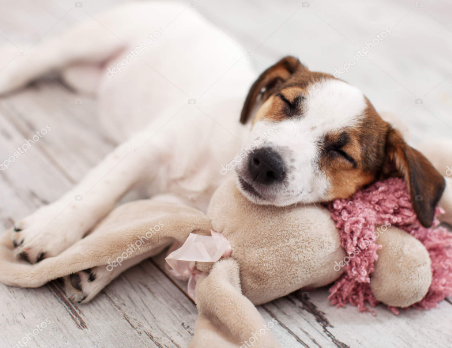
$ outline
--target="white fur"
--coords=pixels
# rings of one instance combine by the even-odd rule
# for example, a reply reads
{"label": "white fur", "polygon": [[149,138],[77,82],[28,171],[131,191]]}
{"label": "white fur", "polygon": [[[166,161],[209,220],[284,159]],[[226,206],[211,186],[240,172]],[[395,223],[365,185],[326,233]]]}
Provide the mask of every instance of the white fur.
{"label": "white fur", "polygon": [[[53,70],[59,71],[70,85],[87,93],[97,84],[93,92],[98,97],[100,123],[120,145],[85,177],[77,186],[57,201],[41,209],[16,225],[23,230],[15,234],[15,241],[22,244],[16,248],[16,254],[26,252],[32,264],[44,251],[46,257],[55,256],[83,237],[98,221],[111,211],[118,199],[131,189],[139,185],[151,196],[161,193],[169,193],[182,198],[187,204],[205,210],[213,192],[227,176],[220,175],[221,165],[226,165],[240,149],[246,130],[238,121],[240,110],[249,87],[256,77],[245,51],[230,38],[213,26],[187,5],[176,3],[127,3],[39,45],[22,55],[18,55],[0,73],[0,92],[7,92],[21,87],[33,79]],[[142,42],[152,37],[150,45],[140,50],[140,54],[126,63],[119,73],[107,75],[109,71],[139,47]],[[8,52],[4,59],[11,59],[11,47],[5,47],[0,52]]]}

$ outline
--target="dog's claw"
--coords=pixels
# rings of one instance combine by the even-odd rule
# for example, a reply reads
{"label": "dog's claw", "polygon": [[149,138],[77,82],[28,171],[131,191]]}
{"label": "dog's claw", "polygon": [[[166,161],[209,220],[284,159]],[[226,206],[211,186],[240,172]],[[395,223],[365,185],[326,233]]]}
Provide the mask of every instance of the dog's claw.
{"label": "dog's claw", "polygon": [[88,281],[89,282],[91,282],[95,280],[96,279],[96,275],[92,270],[92,268],[87,269],[81,271],[83,272],[89,274]]}
{"label": "dog's claw", "polygon": [[84,295],[81,299],[76,302],[80,303],[83,302],[87,297],[87,295]]}

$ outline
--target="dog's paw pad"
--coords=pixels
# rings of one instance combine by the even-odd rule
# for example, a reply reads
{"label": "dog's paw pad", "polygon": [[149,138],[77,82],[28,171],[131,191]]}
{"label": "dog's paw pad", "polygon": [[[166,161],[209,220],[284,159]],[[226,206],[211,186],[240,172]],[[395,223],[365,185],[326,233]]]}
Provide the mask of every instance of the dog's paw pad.
{"label": "dog's paw pad", "polygon": [[[106,267],[96,267],[94,268],[86,269],[82,271],[72,274],[64,278],[65,291],[70,300],[74,302],[81,303],[86,303],[90,301],[96,294],[102,290],[105,285],[110,281],[106,279],[110,273],[108,272],[102,275],[102,269]],[[100,270],[101,274],[97,274]]]}
{"label": "dog's paw pad", "polygon": [[79,291],[82,291],[81,281],[81,277],[80,277],[79,273],[74,273],[76,274],[71,274],[69,278],[70,278],[70,282],[73,288],[74,288]]}
{"label": "dog's paw pad", "polygon": [[27,262],[30,262],[29,256],[28,256],[27,252],[23,251],[19,253],[19,257],[23,260]]}

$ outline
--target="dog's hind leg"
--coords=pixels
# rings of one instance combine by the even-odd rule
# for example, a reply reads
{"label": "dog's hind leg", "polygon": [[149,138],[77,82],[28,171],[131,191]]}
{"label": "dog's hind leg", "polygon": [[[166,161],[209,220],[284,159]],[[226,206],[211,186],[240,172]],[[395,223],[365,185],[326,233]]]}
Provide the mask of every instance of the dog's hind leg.
{"label": "dog's hind leg", "polygon": [[66,68],[64,68],[61,74],[63,81],[77,92],[85,94],[95,94],[95,93],[101,82],[104,74],[104,70],[102,64],[96,63],[76,63],[78,64],[71,65]]}
{"label": "dog's hind leg", "polygon": [[[112,58],[126,46],[125,42],[104,28],[99,22],[92,20],[81,24],[64,33],[38,43],[30,48],[24,47],[6,46],[0,47],[0,94],[13,91],[46,74],[53,72],[61,73],[71,66],[88,66],[95,68]],[[107,13],[103,16],[108,18],[114,14]],[[80,83],[72,87],[79,89]],[[66,78],[70,85],[71,78]]]}
{"label": "dog's hind leg", "polygon": [[133,2],[135,3],[126,3],[102,14],[95,18],[90,17],[87,21],[78,25],[66,32],[51,38],[40,41],[30,48],[11,45],[0,48],[0,94],[10,92],[21,87],[43,75],[53,71],[64,74],[63,78],[73,87],[78,90],[87,91],[92,90],[92,81],[98,74],[89,77],[88,81],[75,74],[82,71],[81,75],[88,73],[98,66],[103,73],[109,61],[116,58],[125,50],[134,44],[138,46],[140,39],[145,42],[153,32],[154,33],[172,21],[174,17],[186,10],[186,5],[178,3]]}

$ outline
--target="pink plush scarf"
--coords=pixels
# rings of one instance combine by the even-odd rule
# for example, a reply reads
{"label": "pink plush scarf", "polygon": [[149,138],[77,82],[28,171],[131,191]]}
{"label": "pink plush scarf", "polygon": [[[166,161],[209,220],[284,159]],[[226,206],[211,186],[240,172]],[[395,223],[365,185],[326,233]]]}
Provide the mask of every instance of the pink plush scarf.
{"label": "pink plush scarf", "polygon": [[[405,182],[399,178],[391,178],[384,181],[376,183],[369,187],[358,192],[349,199],[337,199],[328,205],[331,216],[340,232],[342,246],[346,251],[348,255],[340,267],[344,267],[344,274],[330,289],[330,297],[331,303],[341,307],[348,303],[358,307],[361,312],[375,312],[366,306],[367,301],[373,308],[379,303],[371,292],[369,275],[374,271],[374,262],[378,259],[377,252],[382,247],[376,243],[376,225],[383,225],[379,228],[382,232],[389,226],[395,226],[409,233],[423,243],[430,255],[433,278],[428,293],[422,300],[410,307],[421,309],[429,309],[434,307],[447,296],[452,294],[452,233],[443,227],[433,228],[424,228],[418,221],[412,206]],[[440,208],[436,208],[434,227],[438,225],[437,215],[445,212]],[[394,307],[387,307],[396,314],[400,312]]]}

